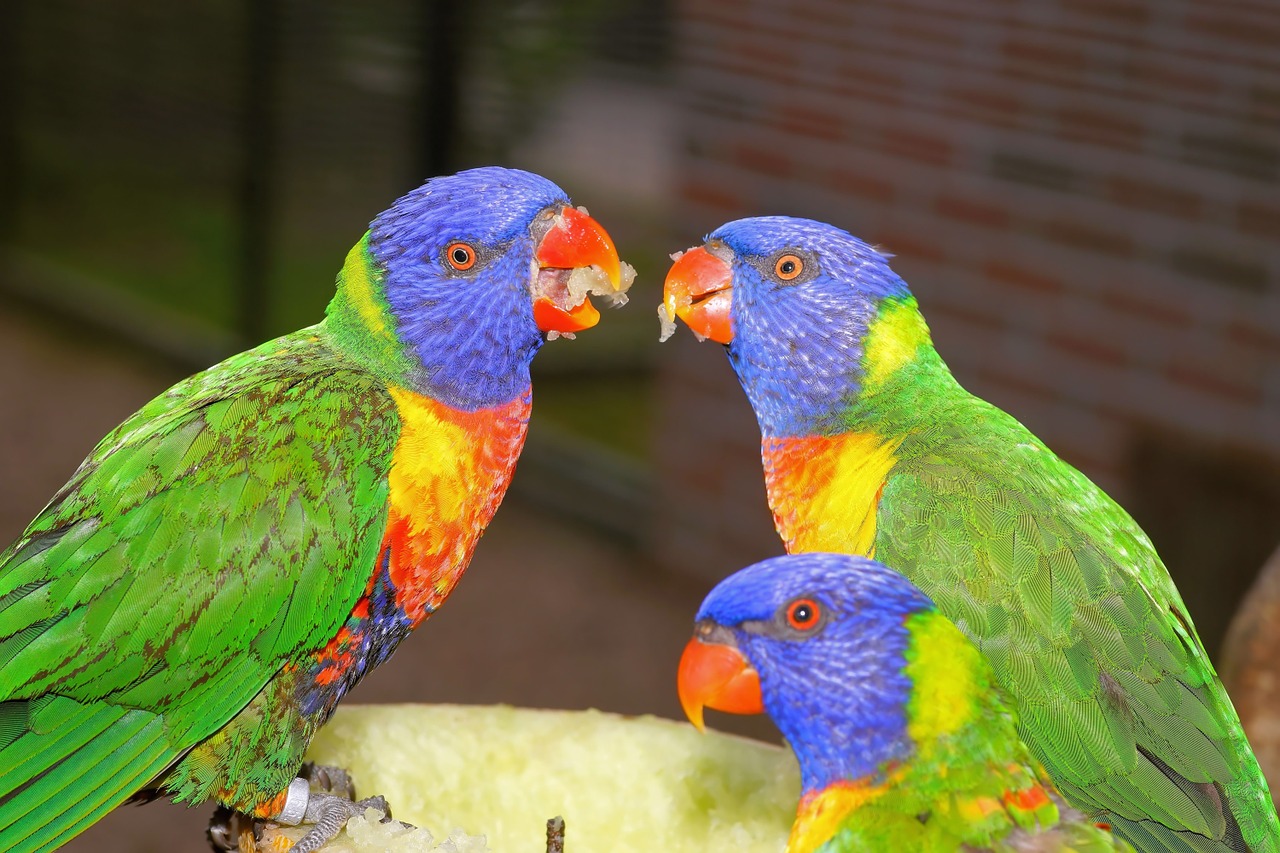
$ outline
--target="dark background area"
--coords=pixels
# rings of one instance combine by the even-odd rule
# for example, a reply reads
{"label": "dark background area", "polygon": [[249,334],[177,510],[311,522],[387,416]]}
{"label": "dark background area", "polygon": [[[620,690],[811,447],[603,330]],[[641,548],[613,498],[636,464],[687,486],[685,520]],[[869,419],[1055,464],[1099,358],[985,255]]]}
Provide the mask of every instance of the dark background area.
{"label": "dark background area", "polygon": [[[780,212],[827,219],[887,248],[919,297],[941,352],[964,385],[1008,410],[1122,501],[1155,540],[1211,650],[1280,533],[1280,6],[1273,3],[1115,0],[916,0],[898,3],[554,0],[313,2],[196,0],[184,4],[11,0],[0,8],[0,313],[0,535],[13,539],[105,431],[178,378],[251,344],[320,319],[342,259],[375,214],[426,177],[488,162],[530,168],[555,180],[599,219],[640,274],[629,305],[574,341],[549,344],[536,360],[536,415],[512,491],[451,603],[355,694],[354,701],[500,702],[677,715],[673,669],[698,600],[718,577],[780,549],[765,506],[754,422],[721,352],[682,333],[659,347],[654,312],[669,254],[734,216]],[[206,814],[160,804],[117,813],[74,844],[75,849],[201,849],[185,840]],[[714,725],[769,736],[766,725],[717,716]]]}

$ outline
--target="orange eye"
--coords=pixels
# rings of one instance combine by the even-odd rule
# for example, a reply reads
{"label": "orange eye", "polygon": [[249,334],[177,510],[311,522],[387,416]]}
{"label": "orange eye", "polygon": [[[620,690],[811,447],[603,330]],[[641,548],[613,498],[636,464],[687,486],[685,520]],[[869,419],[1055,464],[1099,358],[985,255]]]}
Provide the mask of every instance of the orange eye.
{"label": "orange eye", "polygon": [[821,617],[821,609],[816,601],[809,599],[798,599],[789,605],[786,615],[787,622],[790,627],[799,631],[807,631],[816,627]]}
{"label": "orange eye", "polygon": [[476,263],[477,257],[475,250],[467,244],[462,242],[456,242],[449,245],[445,252],[447,260],[454,269],[461,271],[469,270]]}
{"label": "orange eye", "polygon": [[793,254],[787,254],[779,258],[775,265],[775,273],[780,280],[787,281],[792,280],[799,276],[803,270],[804,264],[802,260],[797,256]]}

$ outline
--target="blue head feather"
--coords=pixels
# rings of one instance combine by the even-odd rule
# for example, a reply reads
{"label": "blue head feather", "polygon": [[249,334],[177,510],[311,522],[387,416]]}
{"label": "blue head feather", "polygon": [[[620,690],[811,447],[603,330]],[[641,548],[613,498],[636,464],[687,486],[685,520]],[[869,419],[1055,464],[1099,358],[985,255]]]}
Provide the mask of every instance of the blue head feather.
{"label": "blue head feather", "polygon": [[[839,414],[854,402],[859,391],[864,338],[883,298],[910,296],[906,283],[888,266],[888,256],[839,228],[813,220],[777,216],[742,219],[721,226],[707,238],[731,250],[734,291],[732,313],[734,337],[728,348],[729,357],[758,417],[762,433],[767,437],[827,435],[843,431]],[[777,281],[772,272],[777,257],[794,250],[807,262],[803,274],[791,282]]]}
{"label": "blue head feather", "polygon": [[[730,628],[742,652],[759,674],[765,709],[791,745],[799,760],[804,792],[820,791],[836,781],[875,777],[886,762],[907,759],[914,748],[907,731],[907,704],[913,684],[903,672],[910,633],[904,621],[913,614],[935,610],[933,602],[901,574],[864,557],[814,553],[771,558],[748,567],[723,580],[706,598],[697,616]],[[823,622],[811,632],[799,633],[786,624],[787,605],[801,597],[814,600],[824,612]]]}
{"label": "blue head feather", "polygon": [[[530,226],[541,210],[570,203],[566,193],[553,183],[530,172],[486,166],[434,179],[404,196],[373,221],[370,230],[370,251],[384,274],[384,289],[402,343],[414,354],[422,369],[416,382],[434,398],[456,408],[471,411],[512,401],[530,387],[529,364],[545,339],[535,323],[528,286],[536,247]],[[455,241],[466,241],[478,251],[478,262],[467,272],[456,272],[447,262],[444,249]]]}

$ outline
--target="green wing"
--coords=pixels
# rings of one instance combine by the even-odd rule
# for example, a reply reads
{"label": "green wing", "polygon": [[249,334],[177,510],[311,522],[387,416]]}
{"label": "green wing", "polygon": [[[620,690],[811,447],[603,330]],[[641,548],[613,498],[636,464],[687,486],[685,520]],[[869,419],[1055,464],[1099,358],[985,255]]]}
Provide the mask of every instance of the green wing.
{"label": "green wing", "polygon": [[1264,782],[1233,710],[1188,617],[1178,593],[1150,542],[1129,516],[1081,473],[1064,463],[1010,416],[969,396],[930,414],[930,426],[903,441],[877,511],[876,558],[907,573],[982,648],[1003,684],[1018,701],[1021,734],[1069,801],[1105,822],[1143,851],[1277,850],[1276,823]]}
{"label": "green wing", "polygon": [[326,345],[318,330],[305,330],[237,356],[172,388],[107,436],[0,562],[0,848],[28,850],[53,848],[127,798],[244,708],[282,666],[323,645],[342,625],[371,576],[386,517],[386,475],[400,422],[382,385]]}

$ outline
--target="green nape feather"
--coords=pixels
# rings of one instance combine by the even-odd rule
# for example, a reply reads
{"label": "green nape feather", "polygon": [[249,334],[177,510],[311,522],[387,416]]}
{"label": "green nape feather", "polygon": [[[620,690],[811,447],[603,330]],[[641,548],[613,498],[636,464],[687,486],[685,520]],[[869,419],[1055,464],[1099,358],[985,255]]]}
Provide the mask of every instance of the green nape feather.
{"label": "green nape feather", "polygon": [[1225,805],[1228,796],[1242,803],[1259,798],[1260,776],[1235,715],[1188,617],[1182,600],[1149,541],[1129,516],[1081,473],[1062,461],[1009,415],[961,390],[928,344],[898,372],[875,397],[876,413],[864,407],[856,417],[905,432],[877,512],[876,557],[903,567],[976,642],[1019,703],[1022,733],[1070,802],[1106,821],[1144,850],[1242,850],[1245,836],[1266,840],[1266,826],[1240,827]]}
{"label": "green nape feather", "polygon": [[[913,686],[906,709],[907,729],[916,751],[909,759],[890,766],[880,785],[833,786],[802,801],[787,853],[865,853],[892,850],[933,851],[989,851],[1001,853],[1133,853],[1129,844],[1093,823],[1062,799],[1016,732],[1016,715],[1003,691],[995,685],[990,665],[963,634],[936,610],[911,615],[904,624],[911,634],[904,672]],[[823,825],[843,809],[850,809],[828,840],[816,846],[813,842],[830,831]],[[876,682],[873,673],[866,673],[868,684]]]}
{"label": "green nape feather", "polygon": [[[183,760],[192,745],[214,733],[249,705],[285,664],[321,646],[338,631],[368,582],[386,513],[386,472],[399,425],[387,391],[310,328],[228,360],[175,386],[109,434],[0,561],[0,844],[17,852],[51,849],[162,776],[186,782],[179,791],[197,801],[229,787],[252,764],[276,786],[257,792],[264,801],[286,784],[302,757],[309,731],[274,744],[230,745],[218,773]],[[309,518],[332,533],[316,537],[300,518]],[[361,571],[333,571],[352,564]],[[327,476],[341,468],[350,476]],[[213,578],[204,567],[220,567]]]}

